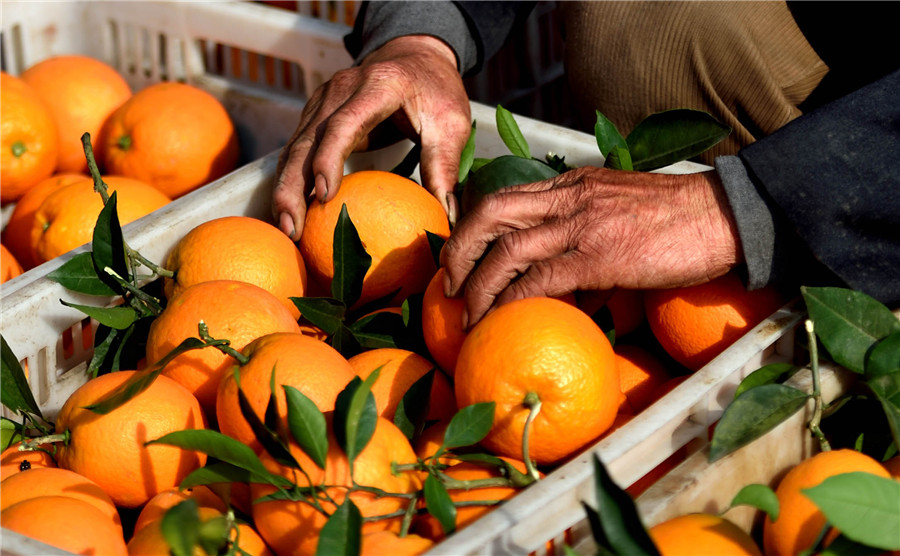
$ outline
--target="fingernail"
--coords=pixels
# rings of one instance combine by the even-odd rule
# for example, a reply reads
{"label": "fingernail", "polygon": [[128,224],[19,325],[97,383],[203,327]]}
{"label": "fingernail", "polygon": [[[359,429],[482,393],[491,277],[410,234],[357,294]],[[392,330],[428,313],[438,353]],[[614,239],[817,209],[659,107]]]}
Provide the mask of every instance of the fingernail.
{"label": "fingernail", "polygon": [[279,227],[283,233],[292,239],[294,238],[296,231],[293,220],[289,214],[282,212],[279,217]]}
{"label": "fingernail", "polygon": [[447,213],[449,222],[451,227],[455,226],[458,214],[458,207],[456,198],[454,194],[451,192],[446,194],[445,200]]}
{"label": "fingernail", "polygon": [[315,178],[315,188],[317,197],[320,202],[325,202],[328,192],[328,186],[326,178],[323,174],[317,174]]}
{"label": "fingernail", "polygon": [[451,280],[445,268],[443,276],[443,286],[445,297],[452,297],[453,294]]}

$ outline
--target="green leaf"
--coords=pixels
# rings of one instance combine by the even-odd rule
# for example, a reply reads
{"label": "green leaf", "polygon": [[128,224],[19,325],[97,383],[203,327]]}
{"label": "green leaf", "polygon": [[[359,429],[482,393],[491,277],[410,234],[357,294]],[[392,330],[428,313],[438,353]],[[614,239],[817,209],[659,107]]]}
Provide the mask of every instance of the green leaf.
{"label": "green leaf", "polygon": [[20,441],[23,437],[22,433],[23,427],[8,418],[0,417],[0,453],[14,443]]}
{"label": "green leaf", "polygon": [[430,251],[436,268],[440,268],[440,256],[442,248],[446,241],[443,237],[428,230],[425,230],[426,236],[428,240]]}
{"label": "green leaf", "polygon": [[456,524],[457,510],[444,484],[436,477],[429,473],[424,482],[424,494],[427,512],[438,520],[445,534],[448,535],[454,532],[456,528]]}
{"label": "green leaf", "polygon": [[614,482],[599,458],[595,453],[593,459],[598,526],[594,531],[595,536],[600,534],[597,544],[609,547],[614,554],[643,555],[658,555],[659,553],[640,519],[632,498]]}
{"label": "green leaf", "polygon": [[292,435],[300,447],[320,468],[324,470],[328,448],[328,436],[326,420],[324,415],[318,408],[316,404],[295,387],[286,384],[282,386],[286,392],[288,425]]}
{"label": "green leaf", "polygon": [[340,392],[336,399],[333,424],[334,432],[340,446],[348,457],[352,472],[354,459],[365,447],[374,433],[378,416],[377,409],[371,387],[380,374],[381,368],[375,370],[363,381],[356,377]]}
{"label": "green leaf", "polygon": [[360,553],[361,545],[361,531],[363,520],[359,510],[348,496],[329,518],[323,527],[320,533],[315,556],[356,556]]}
{"label": "green leaf", "polygon": [[198,543],[200,534],[200,519],[196,500],[189,498],[168,509],[164,514],[161,521],[161,530],[164,538],[174,556],[193,556],[195,547]]}
{"label": "green leaf", "polygon": [[885,550],[900,550],[900,487],[900,481],[863,472],[852,472],[832,476],[815,486],[800,490],[823,512],[828,522],[840,530],[843,535],[852,540],[866,545]]}
{"label": "green leaf", "polygon": [[752,372],[743,379],[738,386],[734,394],[734,398],[736,398],[746,391],[754,387],[783,381],[797,372],[801,367],[788,363],[773,363],[764,366]]}
{"label": "green leaf", "polygon": [[765,384],[748,390],[729,404],[715,428],[710,447],[709,461],[713,462],[758,438],[795,413],[806,404],[809,395],[797,389],[779,384]]}
{"label": "green leaf", "polygon": [[766,513],[773,522],[777,520],[780,509],[779,501],[773,490],[769,486],[760,484],[750,484],[742,488],[734,497],[731,502],[729,509],[736,506],[743,505],[747,505],[753,507]]}
{"label": "green leaf", "polygon": [[47,274],[47,278],[60,284],[68,290],[89,295],[104,296],[112,296],[118,294],[97,276],[92,253],[88,252],[83,252],[75,255],[56,269]]}
{"label": "green leaf", "polygon": [[884,556],[884,551],[855,542],[842,535],[838,535],[832,542],[815,554],[815,556]]}
{"label": "green leaf", "polygon": [[542,161],[510,155],[504,155],[494,159],[478,169],[472,172],[463,189],[461,201],[461,209],[464,213],[468,212],[485,196],[510,186],[531,183],[553,178],[559,173]]}
{"label": "green leaf", "polygon": [[329,340],[332,347],[348,359],[362,351],[362,347],[353,332],[349,327],[342,323],[338,330],[333,334]]}
{"label": "green leaf", "polygon": [[180,354],[193,349],[200,349],[206,347],[203,341],[197,338],[186,338],[163,358],[146,369],[135,373],[115,389],[93,404],[86,406],[87,409],[99,414],[106,414],[114,410],[148,388],[169,362]]}
{"label": "green leaf", "polygon": [[63,305],[74,308],[95,319],[102,324],[118,330],[125,330],[135,322],[138,317],[137,313],[130,307],[98,307],[80,304],[71,303],[64,300],[60,300]]}
{"label": "green leaf", "polygon": [[116,280],[103,270],[108,267],[113,270],[117,275],[126,280],[131,278],[125,250],[125,244],[117,211],[117,193],[113,191],[99,214],[93,230],[92,241],[92,258],[98,278],[119,294],[124,294],[125,290]]}
{"label": "green leaf", "polygon": [[424,428],[428,411],[434,376],[437,369],[433,368],[416,380],[404,394],[395,412],[393,421],[411,441],[418,437]]}
{"label": "green leaf", "polygon": [[291,297],[290,299],[300,312],[302,317],[315,326],[319,328],[328,335],[334,334],[339,328],[344,321],[347,310],[346,304],[336,299],[324,297]]}
{"label": "green leaf", "polygon": [[617,149],[628,151],[628,144],[616,127],[608,118],[600,112],[596,110],[596,122],[594,128],[594,132],[596,141],[601,154],[604,158],[608,158],[611,152]]}
{"label": "green leaf", "polygon": [[626,139],[635,170],[640,171],[651,171],[701,154],[727,137],[731,131],[730,127],[723,124],[706,112],[688,109],[675,109],[652,114],[637,124]]}
{"label": "green leaf", "polygon": [[2,374],[0,378],[0,400],[4,406],[12,412],[27,412],[38,416],[42,416],[41,412],[19,361],[4,337],[0,336],[0,362]]}
{"label": "green leaf", "polygon": [[476,134],[476,121],[473,120],[471,128],[470,134],[461,154],[460,164],[458,174],[458,183],[464,183],[466,180],[474,162],[474,157]]}
{"label": "green leaf", "polygon": [[895,331],[876,344],[873,349],[869,352],[865,365],[865,373],[867,377],[872,377],[890,374],[900,372],[900,331]]}
{"label": "green leaf", "polygon": [[350,325],[349,329],[362,349],[391,348],[401,348],[408,343],[407,337],[409,333],[401,315],[391,312],[378,312],[367,315]]}
{"label": "green leaf", "polygon": [[461,408],[452,418],[445,431],[443,445],[447,449],[474,445],[481,441],[490,432],[493,422],[496,402],[481,402]]}
{"label": "green leaf", "polygon": [[264,412],[264,418],[260,419],[251,403],[242,389],[238,387],[238,399],[241,415],[250,427],[255,437],[271,457],[280,464],[295,469],[300,469],[299,464],[290,452],[288,447],[278,434],[277,411],[274,388],[274,376],[275,372],[273,367],[273,371],[270,377],[270,391]]}
{"label": "green leaf", "polygon": [[198,533],[198,543],[202,549],[207,554],[220,554],[229,541],[229,535],[231,528],[228,519],[225,515],[218,515],[201,522]]}
{"label": "green leaf", "polygon": [[607,168],[611,168],[626,171],[633,171],[634,169],[631,155],[627,148],[616,146],[609,152],[604,165]]}
{"label": "green leaf", "polygon": [[824,287],[813,288],[803,286],[801,290],[810,318],[813,322],[816,334],[835,362],[856,373],[863,373],[866,355],[875,343],[900,329],[900,320],[885,306],[873,298],[863,293],[844,288]]}
{"label": "green leaf", "polygon": [[900,373],[890,373],[892,374],[882,375],[871,378],[866,381],[867,386],[872,390],[882,407],[890,429],[894,443],[900,447]]}
{"label": "green leaf", "polygon": [[521,158],[530,159],[532,158],[529,146],[514,118],[511,112],[499,105],[496,110],[496,124],[501,139],[513,155]]}
{"label": "green leaf", "polygon": [[343,204],[335,228],[333,238],[333,256],[334,276],[332,280],[331,289],[332,296],[343,303],[348,307],[352,306],[359,298],[362,291],[363,280],[371,265],[372,259],[365,249],[359,237],[358,232],[349,215],[346,204]]}
{"label": "green leaf", "polygon": [[238,466],[229,463],[221,462],[208,462],[204,467],[196,469],[192,472],[179,483],[179,488],[184,489],[200,486],[215,484],[224,484],[237,482],[242,483],[258,482],[259,478],[255,476],[253,472]]}
{"label": "green leaf", "polygon": [[422,149],[420,144],[415,143],[403,160],[390,170],[390,172],[407,178],[410,178],[417,165],[419,164],[421,151]]}

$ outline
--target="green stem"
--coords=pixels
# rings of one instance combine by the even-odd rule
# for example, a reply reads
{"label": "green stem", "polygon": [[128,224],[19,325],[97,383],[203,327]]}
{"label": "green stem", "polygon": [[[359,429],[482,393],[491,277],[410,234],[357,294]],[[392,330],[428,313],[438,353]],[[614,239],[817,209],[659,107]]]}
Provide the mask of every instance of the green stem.
{"label": "green stem", "polygon": [[530,457],[529,447],[530,435],[530,431],[533,421],[540,412],[542,404],[540,398],[536,392],[530,391],[526,394],[523,404],[530,410],[523,429],[523,438],[522,443],[524,463],[525,463],[528,475],[537,481],[539,478],[539,473]]}
{"label": "green stem", "polygon": [[804,323],[808,338],[811,362],[811,369],[813,381],[813,390],[812,394],[814,401],[814,408],[813,415],[808,425],[811,432],[818,441],[822,451],[828,451],[831,449],[830,444],[824,434],[820,427],[824,403],[821,394],[821,381],[817,349],[817,343],[812,320],[806,319]]}
{"label": "green stem", "polygon": [[417,495],[411,499],[404,514],[401,526],[400,536],[402,537],[407,535],[413,518],[415,517],[418,504],[418,495]]}
{"label": "green stem", "polygon": [[201,340],[209,346],[215,347],[227,355],[229,355],[238,361],[239,365],[242,366],[248,363],[250,359],[240,352],[231,347],[229,340],[218,340],[211,337],[208,330],[208,326],[201,320],[198,324],[198,333]]}
{"label": "green stem", "polygon": [[22,141],[17,141],[11,145],[11,149],[12,155],[16,158],[20,157],[28,151],[25,145]]}
{"label": "green stem", "polygon": [[41,445],[61,442],[64,444],[68,444],[70,437],[70,432],[67,430],[61,433],[52,434],[23,440],[19,446],[17,451],[34,451],[40,449]]}

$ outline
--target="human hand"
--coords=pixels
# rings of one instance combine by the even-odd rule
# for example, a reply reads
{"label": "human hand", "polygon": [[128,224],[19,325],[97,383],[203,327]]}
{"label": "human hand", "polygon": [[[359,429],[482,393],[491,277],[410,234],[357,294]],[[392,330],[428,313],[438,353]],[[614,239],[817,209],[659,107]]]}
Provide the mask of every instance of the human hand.
{"label": "human hand", "polygon": [[676,287],[706,282],[727,272],[743,258],[736,225],[716,171],[682,175],[620,171],[584,166],[545,181],[509,187],[488,196],[461,218],[442,249],[441,262],[445,272],[445,294],[453,297],[464,291],[466,306],[465,327],[471,327],[493,307],[521,298],[541,295],[558,296],[577,290],[607,290],[617,287],[640,289]]}
{"label": "human hand", "polygon": [[344,172],[344,163],[351,152],[382,146],[400,139],[401,133],[421,144],[420,172],[424,186],[440,201],[451,221],[455,221],[457,209],[453,191],[457,181],[460,156],[470,133],[471,119],[469,101],[457,68],[455,54],[443,41],[429,36],[407,36],[394,39],[366,57],[360,66],[342,70],[315,91],[304,108],[298,127],[279,158],[272,200],[273,215],[280,229],[296,242],[302,232],[308,198],[313,192],[320,201],[332,200],[338,189]]}

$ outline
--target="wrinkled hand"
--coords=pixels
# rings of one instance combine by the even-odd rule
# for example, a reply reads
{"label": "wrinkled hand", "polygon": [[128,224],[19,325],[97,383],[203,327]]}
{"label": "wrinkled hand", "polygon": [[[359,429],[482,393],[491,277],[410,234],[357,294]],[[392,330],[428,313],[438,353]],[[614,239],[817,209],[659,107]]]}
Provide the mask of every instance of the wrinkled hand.
{"label": "wrinkled hand", "polygon": [[320,201],[332,200],[338,189],[344,172],[344,163],[351,152],[380,147],[400,139],[402,134],[421,144],[420,172],[424,186],[441,202],[453,222],[456,216],[456,203],[452,193],[457,181],[460,156],[468,137],[471,123],[470,107],[453,51],[439,39],[427,36],[408,36],[394,39],[369,55],[360,66],[342,70],[315,91],[305,106],[297,129],[280,156],[272,199],[273,215],[281,230],[296,241],[302,232],[307,199],[313,192]]}
{"label": "wrinkled hand", "polygon": [[540,295],[557,296],[578,290],[607,290],[617,287],[643,289],[684,286],[705,282],[725,273],[742,259],[736,225],[716,171],[682,175],[619,171],[585,166],[568,172],[550,180],[507,188],[486,197],[459,221],[442,250],[441,261],[445,271],[445,293],[451,297],[465,291],[467,326],[472,326],[494,307],[516,299]]}

